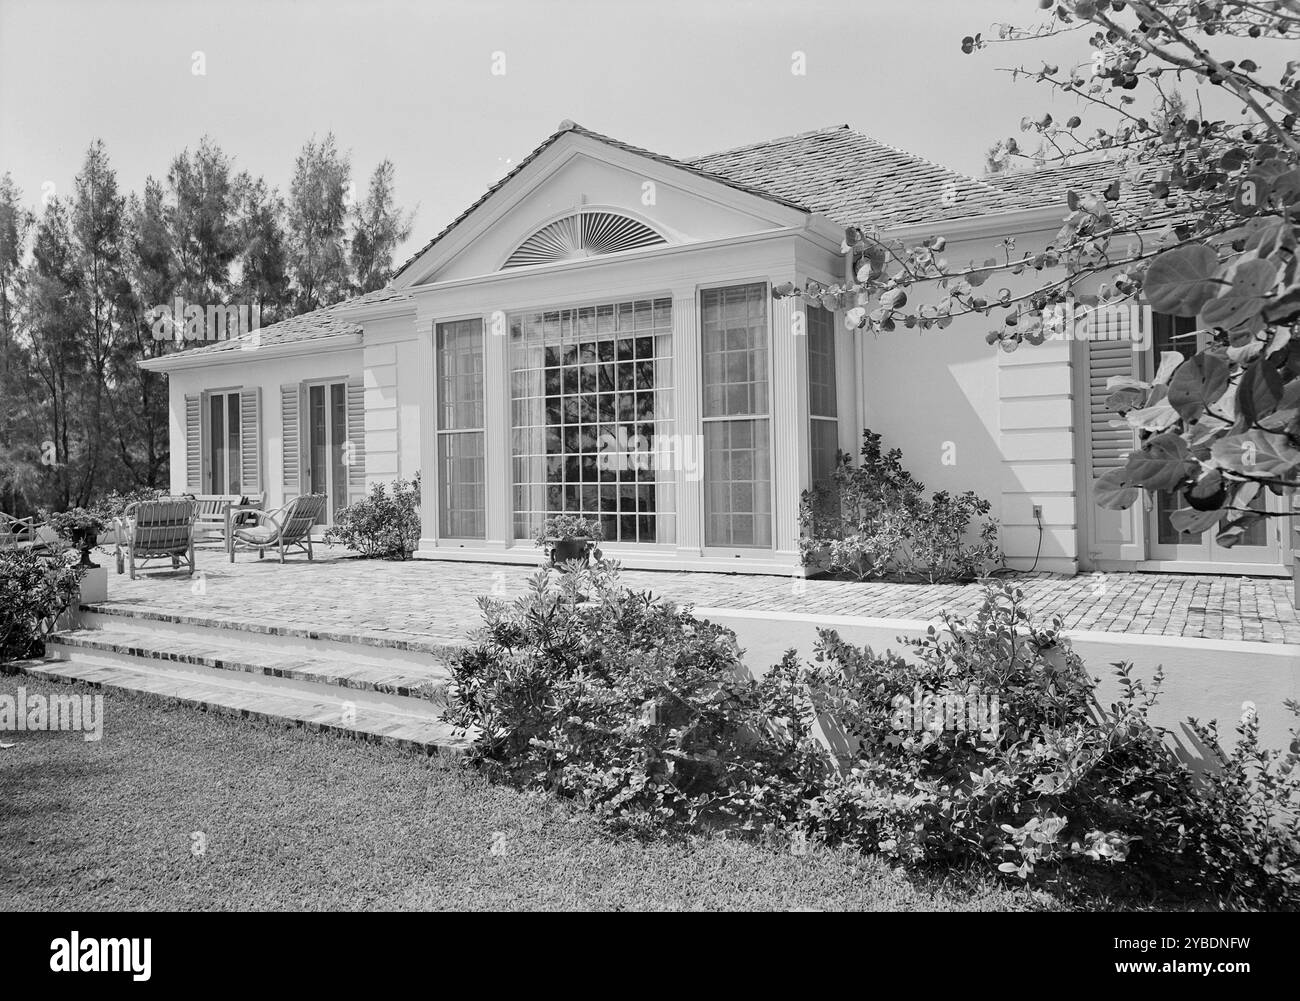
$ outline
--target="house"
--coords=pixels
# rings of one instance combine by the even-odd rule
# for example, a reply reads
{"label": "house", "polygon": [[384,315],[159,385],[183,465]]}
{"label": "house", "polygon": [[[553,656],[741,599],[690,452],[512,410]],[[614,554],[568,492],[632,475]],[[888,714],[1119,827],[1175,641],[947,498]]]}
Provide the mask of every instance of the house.
{"label": "house", "polygon": [[[387,288],[238,337],[143,362],[169,375],[173,491],[264,493],[272,506],[307,490],[328,495],[327,520],[377,482],[423,471],[421,559],[533,561],[532,537],[549,511],[577,511],[602,519],[607,553],[634,567],[798,575],[799,495],[833,463],[837,448],[856,453],[864,426],[879,431],[930,489],[974,490],[992,501],[1010,566],[1064,572],[1131,569],[1285,575],[1291,558],[1281,543],[1281,519],[1268,519],[1235,549],[1173,532],[1167,518],[1180,499],[1162,496],[1149,510],[1103,511],[1092,502],[1092,482],[1134,445],[1104,409],[1108,376],[1152,374],[1159,350],[1190,350],[1177,324],[1158,316],[1130,340],[1058,339],[1007,354],[987,346],[988,317],[959,317],[945,329],[877,336],[846,330],[840,315],[771,294],[783,282],[844,281],[843,227],[873,223],[909,241],[941,233],[950,262],[982,261],[1012,238],[1017,252],[1047,247],[1059,227],[1072,167],[985,181],[967,177],[840,125],[682,161],[669,158],[566,123],[401,267]],[[1011,280],[1015,292],[1044,277],[1032,272]]]}

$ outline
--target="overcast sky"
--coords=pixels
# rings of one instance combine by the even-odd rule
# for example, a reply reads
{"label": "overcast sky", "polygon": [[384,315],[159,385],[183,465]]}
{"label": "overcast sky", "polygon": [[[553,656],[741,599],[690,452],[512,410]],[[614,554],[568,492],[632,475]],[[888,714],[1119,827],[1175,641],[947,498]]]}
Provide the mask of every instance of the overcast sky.
{"label": "overcast sky", "polygon": [[[566,119],[669,156],[685,157],[833,124],[848,123],[880,139],[973,174],[982,171],[984,152],[996,138],[1017,133],[1022,114],[1045,109],[1072,114],[1073,103],[995,70],[1022,61],[1085,62],[1088,51],[1082,35],[962,55],[959,39],[1003,18],[1033,24],[1039,13],[1035,0],[798,0],[366,0],[0,0],[0,172],[10,170],[29,204],[36,204],[47,181],[66,194],[90,139],[104,138],[124,188],[139,190],[147,174],[164,177],[170,158],[208,133],[244,168],[285,190],[296,152],[308,137],[332,130],[352,158],[359,191],[379,160],[395,161],[399,201],[419,209],[412,238],[399,256],[421,245]],[[791,72],[795,51],[806,54],[806,76]],[[505,75],[492,75],[494,53],[505,55]],[[201,53],[205,75],[195,75],[196,53]]]}

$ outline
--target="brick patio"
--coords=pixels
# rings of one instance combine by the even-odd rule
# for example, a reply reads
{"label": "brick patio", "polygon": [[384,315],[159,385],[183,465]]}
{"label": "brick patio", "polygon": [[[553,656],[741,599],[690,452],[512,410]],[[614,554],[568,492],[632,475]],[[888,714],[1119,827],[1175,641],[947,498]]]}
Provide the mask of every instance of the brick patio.
{"label": "brick patio", "polygon": [[[197,564],[202,575],[193,582],[167,571],[147,572],[137,581],[112,573],[112,556],[96,558],[109,567],[109,605],[219,621],[265,623],[338,634],[359,634],[424,645],[460,642],[481,621],[475,599],[479,596],[516,597],[536,567],[423,561],[396,563],[351,559],[340,549],[318,548],[314,564],[295,556],[285,565],[240,554],[232,565],[219,550],[201,548]],[[1300,614],[1291,606],[1291,583],[1285,579],[1198,575],[1116,573],[1066,578],[1044,575],[1016,578],[1030,608],[1042,614],[1059,614],[1068,629],[1276,643],[1300,643]],[[943,611],[964,612],[976,608],[982,593],[977,585],[919,585],[808,580],[706,573],[625,571],[626,584],[696,606],[822,615],[927,620]]]}

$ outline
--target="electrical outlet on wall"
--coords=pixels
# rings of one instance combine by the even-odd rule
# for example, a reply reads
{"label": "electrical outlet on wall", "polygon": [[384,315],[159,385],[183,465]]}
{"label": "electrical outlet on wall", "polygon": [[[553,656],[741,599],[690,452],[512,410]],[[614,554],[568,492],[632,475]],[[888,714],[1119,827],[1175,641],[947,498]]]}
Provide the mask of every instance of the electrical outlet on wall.
{"label": "electrical outlet on wall", "polygon": [[1039,505],[1033,505],[1032,510],[1033,516],[1037,522],[1042,520],[1042,507]]}

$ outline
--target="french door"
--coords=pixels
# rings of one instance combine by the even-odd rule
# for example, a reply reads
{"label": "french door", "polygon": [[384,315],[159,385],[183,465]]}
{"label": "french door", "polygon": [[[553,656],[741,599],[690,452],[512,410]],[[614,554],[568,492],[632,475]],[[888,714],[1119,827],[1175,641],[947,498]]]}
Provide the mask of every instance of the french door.
{"label": "french door", "polygon": [[319,523],[332,524],[337,514],[347,503],[348,475],[347,408],[347,387],[344,381],[310,384],[307,388],[307,463],[306,477],[310,493],[324,494],[329,501]]}
{"label": "french door", "polygon": [[[1162,490],[1154,498],[1147,513],[1149,557],[1154,560],[1214,564],[1281,564],[1282,557],[1279,527],[1286,519],[1266,518],[1255,521],[1232,548],[1224,548],[1216,542],[1217,527],[1198,534],[1179,532],[1170,521],[1171,514],[1189,505],[1181,494]],[[1206,332],[1197,332],[1194,320],[1153,313],[1152,318],[1152,344],[1150,349],[1149,374],[1154,374],[1161,352],[1174,351],[1188,358],[1208,346],[1210,335]],[[1281,499],[1262,488],[1249,506],[1258,511],[1283,511]]]}
{"label": "french door", "polygon": [[208,399],[208,457],[204,486],[209,494],[241,494],[241,395],[239,391],[209,393]]}

